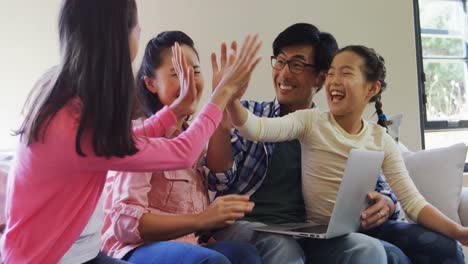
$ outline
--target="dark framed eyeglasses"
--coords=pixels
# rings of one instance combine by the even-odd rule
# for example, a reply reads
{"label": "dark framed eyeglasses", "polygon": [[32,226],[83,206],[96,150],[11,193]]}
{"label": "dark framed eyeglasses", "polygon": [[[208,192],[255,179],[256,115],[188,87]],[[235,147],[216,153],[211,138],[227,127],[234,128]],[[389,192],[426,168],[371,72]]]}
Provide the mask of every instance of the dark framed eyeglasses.
{"label": "dark framed eyeglasses", "polygon": [[316,66],[312,64],[308,64],[298,60],[293,59],[291,60],[286,60],[275,56],[271,56],[271,65],[274,69],[279,70],[281,70],[286,66],[284,65],[288,65],[289,71],[293,73],[298,74],[302,73],[304,71],[305,67],[308,67],[315,68]]}

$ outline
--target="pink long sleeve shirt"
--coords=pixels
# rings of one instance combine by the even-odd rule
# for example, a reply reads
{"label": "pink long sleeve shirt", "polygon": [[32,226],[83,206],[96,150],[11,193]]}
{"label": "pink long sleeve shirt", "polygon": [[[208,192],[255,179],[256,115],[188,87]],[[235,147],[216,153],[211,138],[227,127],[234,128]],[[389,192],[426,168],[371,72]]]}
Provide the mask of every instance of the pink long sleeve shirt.
{"label": "pink long sleeve shirt", "polygon": [[[138,230],[140,218],[146,213],[165,215],[193,214],[203,212],[208,206],[209,202],[207,186],[203,176],[200,158],[191,168],[179,170],[159,172],[109,172],[104,191],[105,220],[102,232],[102,251],[110,256],[121,259],[130,251],[144,243]],[[192,233],[174,240],[187,243],[196,245],[198,238]],[[180,134],[180,130],[174,127],[165,132],[165,138],[172,138]]]}
{"label": "pink long sleeve shirt", "polygon": [[134,130],[138,153],[124,158],[112,158],[96,157],[92,150],[90,133],[85,133],[82,142],[82,149],[88,157],[80,157],[75,150],[75,138],[80,116],[80,103],[75,98],[62,108],[53,119],[48,128],[43,141],[35,142],[28,146],[23,143],[18,147],[15,163],[8,177],[6,207],[6,230],[1,242],[2,257],[6,263],[57,263],[82,232],[95,208],[104,186],[107,170],[139,172],[169,170],[191,167],[200,154],[222,118],[222,111],[214,104],[207,104],[186,132],[173,139],[155,138],[160,132],[174,125],[176,121],[175,115],[166,107],[154,116],[145,121],[145,126]]}

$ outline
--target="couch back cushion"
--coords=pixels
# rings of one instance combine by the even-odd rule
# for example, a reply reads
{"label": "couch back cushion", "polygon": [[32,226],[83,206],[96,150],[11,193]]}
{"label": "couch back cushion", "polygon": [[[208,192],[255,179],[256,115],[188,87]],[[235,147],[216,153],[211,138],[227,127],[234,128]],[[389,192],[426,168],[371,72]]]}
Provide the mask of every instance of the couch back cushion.
{"label": "couch back cushion", "polygon": [[463,185],[463,173],[467,150],[467,146],[463,143],[459,143],[448,147],[424,150],[416,152],[403,152],[402,154],[409,173],[417,188],[427,201],[437,208],[447,216],[460,224],[460,218],[458,214],[458,210],[461,198],[461,192]]}

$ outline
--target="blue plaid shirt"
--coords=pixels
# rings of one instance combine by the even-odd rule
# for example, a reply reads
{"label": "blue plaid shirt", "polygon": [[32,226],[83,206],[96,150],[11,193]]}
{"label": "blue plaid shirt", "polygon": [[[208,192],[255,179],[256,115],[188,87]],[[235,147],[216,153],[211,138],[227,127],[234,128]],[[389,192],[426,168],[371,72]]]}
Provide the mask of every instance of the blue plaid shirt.
{"label": "blue plaid shirt", "polygon": [[[233,167],[222,173],[216,173],[212,172],[204,165],[204,169],[208,179],[208,186],[211,191],[215,191],[217,196],[229,194],[246,194],[250,195],[259,189],[265,178],[267,171],[275,146],[275,142],[255,142],[244,139],[236,128],[231,130],[231,140],[233,156]],[[280,117],[280,106],[276,98],[273,102],[242,101],[241,104],[254,114],[261,117]],[[391,198],[395,205],[395,213],[388,219],[396,220],[403,216],[400,214],[401,210],[401,206],[389,185],[381,175],[379,175],[375,190],[378,192]]]}

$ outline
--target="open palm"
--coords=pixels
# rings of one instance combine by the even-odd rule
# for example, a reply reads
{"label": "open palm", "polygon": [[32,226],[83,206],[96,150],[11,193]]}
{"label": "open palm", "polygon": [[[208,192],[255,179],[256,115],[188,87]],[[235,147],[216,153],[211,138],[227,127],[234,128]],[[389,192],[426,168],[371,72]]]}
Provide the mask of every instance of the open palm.
{"label": "open palm", "polygon": [[179,113],[184,116],[192,115],[196,110],[202,94],[202,87],[196,87],[194,79],[194,70],[192,67],[188,67],[185,56],[182,49],[178,43],[176,42],[172,49],[172,63],[180,83],[180,94],[176,100],[172,103],[171,107],[177,108]]}

